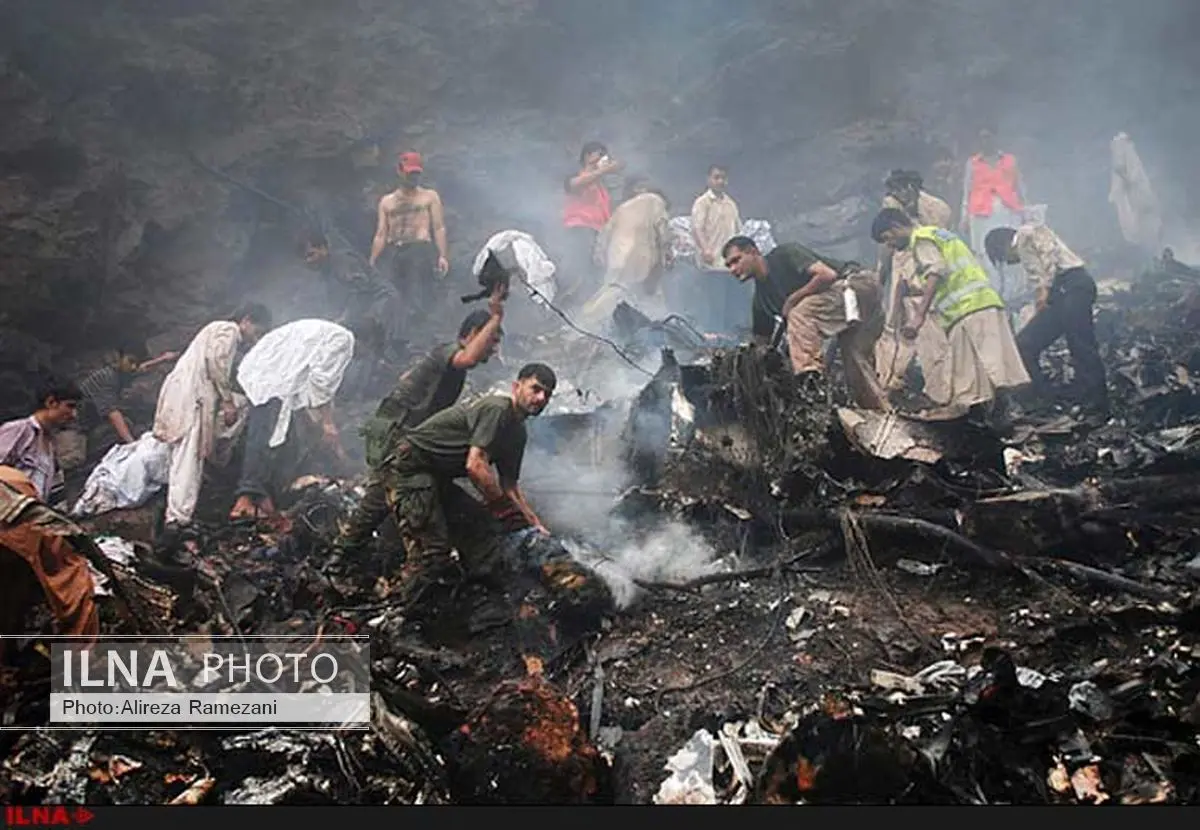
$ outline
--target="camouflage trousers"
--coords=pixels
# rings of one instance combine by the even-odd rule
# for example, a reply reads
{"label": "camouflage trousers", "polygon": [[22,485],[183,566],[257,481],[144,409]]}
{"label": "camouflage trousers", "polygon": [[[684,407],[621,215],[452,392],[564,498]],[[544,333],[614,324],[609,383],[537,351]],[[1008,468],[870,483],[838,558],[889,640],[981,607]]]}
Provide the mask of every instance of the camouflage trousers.
{"label": "camouflage trousers", "polygon": [[427,590],[460,584],[469,576],[478,576],[489,572],[493,563],[488,561],[488,539],[497,537],[499,528],[484,506],[454,482],[422,468],[412,457],[409,447],[403,444],[387,459],[374,479],[377,484],[370,509],[377,510],[378,492],[382,490],[384,500],[398,528],[405,551],[405,563],[400,572],[403,603],[415,603]]}
{"label": "camouflage trousers", "polygon": [[363,497],[342,526],[334,545],[339,554],[353,554],[362,551],[370,541],[374,533],[389,518],[390,510],[384,477],[377,471],[372,471],[368,479]]}
{"label": "camouflage trousers", "polygon": [[483,504],[452,481],[442,479],[411,464],[411,458],[402,448],[385,466],[381,475],[390,509],[400,531],[407,557],[401,572],[403,602],[416,604],[429,591],[451,587],[469,579],[491,583],[523,598],[536,587],[555,604],[565,608],[581,606],[591,609],[612,601],[601,579],[574,561],[562,545],[524,526],[502,525]]}

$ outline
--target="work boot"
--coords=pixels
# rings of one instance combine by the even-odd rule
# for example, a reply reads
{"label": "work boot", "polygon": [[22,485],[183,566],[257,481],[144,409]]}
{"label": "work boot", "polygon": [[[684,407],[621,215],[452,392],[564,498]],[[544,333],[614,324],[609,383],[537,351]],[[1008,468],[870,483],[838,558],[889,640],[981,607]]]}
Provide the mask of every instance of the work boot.
{"label": "work boot", "polygon": [[456,579],[452,568],[446,566],[438,567],[430,565],[423,567],[416,567],[405,564],[398,570],[398,579],[389,580],[394,584],[399,583],[393,592],[399,606],[406,616],[417,616],[416,610],[438,596],[453,593],[461,583],[461,579]]}

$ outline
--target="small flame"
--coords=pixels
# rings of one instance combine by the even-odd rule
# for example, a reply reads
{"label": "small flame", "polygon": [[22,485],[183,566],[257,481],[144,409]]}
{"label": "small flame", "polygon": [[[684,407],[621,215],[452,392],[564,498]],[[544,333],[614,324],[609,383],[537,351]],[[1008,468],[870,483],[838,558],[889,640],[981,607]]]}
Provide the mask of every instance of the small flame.
{"label": "small flame", "polygon": [[816,783],[816,779],[820,768],[812,763],[805,757],[801,756],[797,764],[796,771],[796,780],[798,788],[802,792],[807,792],[812,790]]}

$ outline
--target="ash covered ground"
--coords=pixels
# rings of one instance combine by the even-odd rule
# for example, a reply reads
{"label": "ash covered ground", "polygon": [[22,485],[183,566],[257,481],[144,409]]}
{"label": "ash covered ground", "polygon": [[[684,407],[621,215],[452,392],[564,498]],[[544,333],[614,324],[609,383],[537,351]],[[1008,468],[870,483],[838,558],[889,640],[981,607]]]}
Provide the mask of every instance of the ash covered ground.
{"label": "ash covered ground", "polygon": [[[778,355],[746,348],[710,351],[680,332],[669,332],[670,353],[643,348],[634,358],[661,365],[653,379],[617,382],[623,364],[595,343],[563,343],[551,336],[506,344],[506,356],[578,365],[536,427],[526,465],[529,495],[570,551],[606,583],[618,608],[582,620],[538,587],[466,585],[436,610],[437,625],[414,626],[385,598],[398,544],[385,530],[374,553],[333,575],[324,569],[334,522],[356,499],[355,481],[301,480],[289,508],[293,530],[283,535],[213,523],[185,567],[157,560],[150,547],[156,505],[90,520],[89,531],[123,537],[134,556],[114,569],[138,612],[130,617],[105,601],[105,631],[134,631],[147,618],[169,632],[271,633],[305,643],[336,632],[370,633],[375,671],[371,732],[4,732],[3,799],[15,803],[807,803],[1104,804],[1196,803],[1200,781],[1200,705],[1196,439],[1200,434],[1196,283],[1188,274],[1149,273],[1129,284],[1104,285],[1098,318],[1115,413],[1104,426],[1088,425],[1069,410],[1023,418],[1007,443],[958,423],[926,424],[804,397]],[[44,661],[30,645],[6,687],[6,721],[37,722]]]}

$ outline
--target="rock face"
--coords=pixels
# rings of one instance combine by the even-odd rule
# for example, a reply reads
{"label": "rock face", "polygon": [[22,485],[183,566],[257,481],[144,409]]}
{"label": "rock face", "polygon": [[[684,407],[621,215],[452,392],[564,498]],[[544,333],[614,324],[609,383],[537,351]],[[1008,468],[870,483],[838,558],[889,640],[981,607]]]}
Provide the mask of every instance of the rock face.
{"label": "rock face", "polygon": [[[0,104],[7,127],[0,138],[0,279],[7,290],[0,324],[52,342],[66,357],[81,357],[111,341],[114,329],[180,337],[248,294],[270,299],[283,317],[320,311],[296,289],[313,280],[294,257],[298,234],[313,217],[336,226],[361,251],[369,245],[375,200],[393,184],[393,153],[409,146],[426,154],[427,176],[446,200],[455,271],[465,275],[473,252],[494,231],[515,226],[547,238],[556,223],[561,185],[583,140],[600,137],[634,169],[652,174],[685,212],[712,159],[732,164],[732,188],[747,215],[771,218],[779,240],[803,239],[839,255],[871,254],[864,233],[888,168],[902,164],[923,169],[932,188],[957,203],[952,178],[937,179],[934,164],[956,171],[981,120],[996,120],[1006,145],[1022,158],[1034,200],[1051,202],[1050,221],[1077,238],[1103,238],[1107,225],[1107,141],[1119,128],[1130,131],[1166,187],[1166,169],[1183,192],[1197,192],[1171,139],[1194,128],[1198,116],[1181,93],[1199,60],[1182,35],[1200,14],[1187,0],[1156,4],[1152,12],[1101,0],[1078,12],[1029,0],[969,4],[931,0],[918,16],[901,0],[848,4],[786,1],[638,0],[455,0],[439,3],[193,0],[40,1],[11,9],[0,37]],[[281,204],[226,181],[224,173],[277,197]]]}

